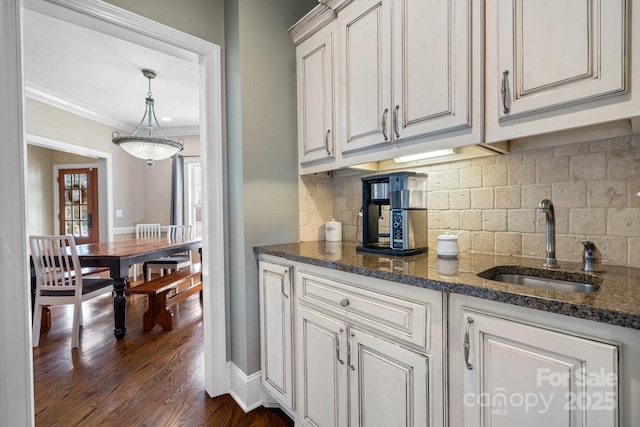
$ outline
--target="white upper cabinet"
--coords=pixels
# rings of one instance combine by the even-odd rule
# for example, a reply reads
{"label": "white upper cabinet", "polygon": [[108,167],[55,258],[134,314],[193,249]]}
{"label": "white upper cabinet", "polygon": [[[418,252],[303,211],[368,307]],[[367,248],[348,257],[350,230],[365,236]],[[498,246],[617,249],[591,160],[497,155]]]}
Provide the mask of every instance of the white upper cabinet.
{"label": "white upper cabinet", "polygon": [[391,143],[391,79],[391,26],[390,1],[364,0],[353,3],[339,15],[339,25],[341,52],[340,66],[342,79],[339,90],[340,94],[339,102],[342,109],[341,151],[345,153]]}
{"label": "white upper cabinet", "polygon": [[325,0],[290,30],[298,48],[298,96],[299,156],[301,173],[324,171],[448,148],[498,143],[615,121],[617,135],[640,132],[640,6],[639,0],[388,0]]}
{"label": "white upper cabinet", "polygon": [[453,130],[471,127],[472,77],[471,3],[467,1],[445,0],[403,0],[393,2],[393,91],[394,137],[397,142],[407,141],[421,136],[445,133]]}
{"label": "white upper cabinet", "polygon": [[301,173],[335,169],[336,149],[336,134],[334,114],[334,87],[335,67],[336,21],[326,26],[303,42],[297,48],[297,87],[298,109],[298,144],[300,168]]}
{"label": "white upper cabinet", "polygon": [[511,1],[487,0],[486,6],[486,141],[491,142],[575,127],[638,115],[638,100],[634,100],[635,110],[630,109],[629,99],[618,96],[630,90],[629,43],[633,28],[627,7],[631,3],[624,0],[531,0]]}
{"label": "white upper cabinet", "polygon": [[[472,56],[473,43],[472,28],[480,31],[479,18],[475,28],[471,25],[473,3],[468,0],[357,0],[338,14],[340,57],[339,101],[341,124],[340,140],[343,157],[342,165],[350,165],[362,161],[383,160],[395,156],[481,142],[481,119],[479,51]],[[473,102],[477,103],[475,121],[473,115]],[[476,36],[478,50],[481,37]],[[473,59],[477,60],[474,74]]]}

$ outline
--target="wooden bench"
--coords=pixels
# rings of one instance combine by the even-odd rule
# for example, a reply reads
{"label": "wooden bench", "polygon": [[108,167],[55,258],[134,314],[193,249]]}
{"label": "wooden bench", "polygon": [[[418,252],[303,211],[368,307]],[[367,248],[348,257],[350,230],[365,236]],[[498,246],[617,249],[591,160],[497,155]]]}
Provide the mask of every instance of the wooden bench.
{"label": "wooden bench", "polygon": [[[164,331],[169,331],[173,329],[173,313],[170,309],[170,307],[185,299],[194,293],[202,291],[201,270],[201,263],[191,265],[191,266],[151,280],[125,290],[126,295],[139,294],[148,295],[148,309],[143,316],[143,331],[151,331],[156,324],[160,325]],[[189,286],[181,288],[182,284],[189,282]],[[168,295],[173,290],[177,292],[172,295]]]}

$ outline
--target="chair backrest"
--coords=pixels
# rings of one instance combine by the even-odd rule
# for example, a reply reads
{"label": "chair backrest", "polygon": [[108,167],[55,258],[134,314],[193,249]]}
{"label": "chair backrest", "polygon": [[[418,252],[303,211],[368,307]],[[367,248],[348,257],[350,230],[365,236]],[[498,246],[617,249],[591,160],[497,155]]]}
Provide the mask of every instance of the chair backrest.
{"label": "chair backrest", "polygon": [[74,237],[71,235],[59,235],[55,236],[29,236],[31,251],[36,277],[36,285],[38,293],[42,290],[53,291],[76,291],[75,295],[80,296],[82,291],[82,278],[80,262],[78,256]]}
{"label": "chair backrest", "polygon": [[167,236],[170,238],[175,238],[192,239],[192,225],[169,225],[167,231]]}
{"label": "chair backrest", "polygon": [[161,224],[136,224],[136,238],[150,238],[161,237]]}

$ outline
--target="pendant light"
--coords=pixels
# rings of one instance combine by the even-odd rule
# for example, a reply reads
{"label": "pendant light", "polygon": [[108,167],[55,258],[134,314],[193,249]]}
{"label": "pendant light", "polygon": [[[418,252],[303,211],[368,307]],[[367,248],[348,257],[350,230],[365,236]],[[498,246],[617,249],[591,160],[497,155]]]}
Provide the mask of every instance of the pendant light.
{"label": "pendant light", "polygon": [[[143,76],[149,80],[149,87],[146,99],[146,106],[145,113],[138,126],[132,134],[128,136],[121,136],[119,132],[112,132],[112,142],[120,147],[130,154],[134,156],[145,160],[150,167],[154,165],[156,160],[162,160],[170,157],[182,150],[184,142],[183,140],[174,141],[167,138],[159,124],[155,115],[154,102],[151,90],[151,80],[158,76],[155,71],[148,69],[142,69]],[[159,131],[154,137],[153,132],[155,127]],[[146,136],[143,127],[146,122]]]}

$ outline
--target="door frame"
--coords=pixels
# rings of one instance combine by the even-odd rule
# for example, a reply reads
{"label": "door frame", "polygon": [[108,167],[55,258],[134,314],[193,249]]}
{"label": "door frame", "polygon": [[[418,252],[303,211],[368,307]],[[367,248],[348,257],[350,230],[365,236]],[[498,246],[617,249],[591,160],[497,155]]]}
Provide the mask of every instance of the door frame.
{"label": "door frame", "polygon": [[[97,163],[87,163],[83,164],[53,164],[53,202],[54,210],[53,208],[54,220],[54,234],[59,235],[60,233],[60,217],[61,213],[60,206],[59,188],[60,184],[58,180],[60,170],[71,169],[83,169],[92,168],[97,169],[97,178],[98,194],[100,194],[99,190],[100,188],[100,169]],[[100,197],[97,198],[98,224],[98,236],[102,236],[100,231],[102,214],[100,208],[101,202]],[[98,241],[104,241],[106,240],[99,237]]]}
{"label": "door frame", "polygon": [[0,207],[0,285],[4,293],[0,303],[0,370],[0,425],[33,425],[34,419],[33,373],[30,318],[30,299],[28,287],[15,285],[28,282],[29,273],[26,237],[26,163],[25,94],[22,58],[22,17],[24,8],[83,26],[199,64],[201,160],[203,165],[203,221],[205,228],[203,235],[203,317],[205,353],[205,390],[211,397],[226,393],[229,389],[227,375],[225,280],[228,254],[224,244],[225,229],[224,198],[226,162],[223,154],[221,76],[221,50],[218,46],[105,3],[93,0],[8,0],[0,3],[0,54],[4,60],[0,62],[0,103],[0,124],[5,131],[6,141],[0,161],[0,189],[4,199]]}

